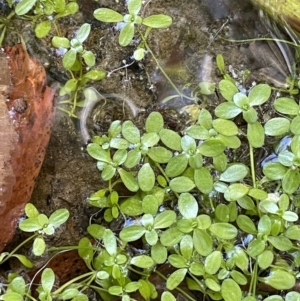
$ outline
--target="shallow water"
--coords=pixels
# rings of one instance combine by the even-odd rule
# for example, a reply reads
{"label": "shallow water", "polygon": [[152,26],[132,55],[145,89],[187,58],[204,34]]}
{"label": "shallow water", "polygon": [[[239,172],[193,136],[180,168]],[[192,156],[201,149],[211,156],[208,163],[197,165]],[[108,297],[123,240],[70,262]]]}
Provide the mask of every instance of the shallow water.
{"label": "shallow water", "polygon": [[[31,201],[46,215],[59,208],[67,208],[72,213],[66,227],[67,231],[61,230],[51,243],[56,244],[75,244],[85,231],[91,214],[97,210],[88,206],[86,201],[90,194],[104,186],[94,161],[86,154],[85,145],[91,135],[105,133],[111,121],[117,119],[135,118],[141,127],[146,116],[151,110],[158,109],[162,112],[171,128],[182,129],[191,120],[184,108],[188,105],[196,105],[191,99],[176,97],[166,104],[161,103],[164,98],[174,94],[174,91],[160,72],[150,55],[143,61],[115,71],[114,70],[131,63],[132,53],[139,41],[134,41],[132,46],[123,48],[118,45],[116,28],[109,24],[102,24],[92,18],[90,8],[91,4],[94,8],[100,7],[93,0],[81,1],[81,13],[61,24],[62,33],[70,37],[83,22],[92,22],[92,32],[85,46],[97,55],[97,67],[105,70],[110,73],[110,77],[90,85],[103,95],[111,95],[82,112],[81,120],[72,118],[57,109],[51,138],[43,166],[35,187]],[[163,1],[153,0],[147,6],[144,14],[165,13],[173,17],[173,24],[169,29],[153,30],[149,37],[149,45],[159,61],[179,90],[191,96],[192,90],[202,81],[217,83],[222,77],[215,64],[216,54],[222,54],[232,76],[239,79],[241,88],[249,89],[254,82],[267,82],[278,87],[284,87],[286,78],[291,72],[291,63],[285,57],[291,57],[292,49],[280,50],[275,42],[228,42],[222,38],[238,40],[251,39],[270,35],[270,29],[264,20],[259,18],[259,12],[251,5],[250,1],[216,0],[169,0]],[[61,63],[56,51],[50,45],[49,37],[42,41],[35,39],[29,23],[17,22],[16,27],[27,40],[29,53],[41,60],[46,68],[51,84],[63,84],[69,76],[62,70]],[[205,107],[211,110],[220,102],[217,93],[206,98],[198,97],[196,107]],[[122,13],[125,7],[124,1],[102,0],[102,6],[112,7]],[[268,120],[274,113],[272,107],[266,105],[261,108],[261,120]],[[241,161],[248,161],[246,145],[238,155]],[[273,141],[270,141],[265,157],[272,153]],[[250,70],[250,76],[244,80],[242,75],[245,70]],[[14,43],[16,38],[12,35],[7,38],[7,43]],[[136,111],[133,115],[127,100],[131,101]],[[244,128],[245,124],[241,122],[240,127]],[[182,88],[188,83],[187,89]],[[257,158],[262,155],[257,153]]]}

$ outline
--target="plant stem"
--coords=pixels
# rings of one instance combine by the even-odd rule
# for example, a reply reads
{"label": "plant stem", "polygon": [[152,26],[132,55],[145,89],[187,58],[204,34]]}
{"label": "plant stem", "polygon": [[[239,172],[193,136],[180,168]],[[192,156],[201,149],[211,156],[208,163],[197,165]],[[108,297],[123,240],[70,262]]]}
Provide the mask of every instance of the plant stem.
{"label": "plant stem", "polygon": [[254,159],[253,148],[249,142],[250,161],[250,165],[252,178],[252,184],[253,188],[257,188],[256,182],[255,167]]}
{"label": "plant stem", "polygon": [[143,41],[144,45],[146,49],[151,55],[155,62],[157,66],[160,70],[169,83],[177,93],[179,96],[183,98],[184,97],[191,100],[194,100],[194,98],[191,98],[185,95],[181,92],[179,90],[170,78],[166,73],[162,67],[159,63],[157,59],[149,46],[146,41],[146,37],[139,31],[139,33]]}
{"label": "plant stem", "polygon": [[[175,288],[175,289],[188,299],[192,301],[198,301],[192,297],[188,294],[182,289],[178,287]],[[163,279],[166,281],[167,279],[163,274],[156,270],[157,271],[153,271]]]}
{"label": "plant stem", "polygon": [[94,275],[97,273],[94,271],[90,271],[92,272],[89,272],[74,278],[67,282],[52,293],[53,296],[57,295],[67,287],[71,285],[71,284],[76,282],[77,281],[87,277],[91,276],[93,277],[90,277],[94,279]]}
{"label": "plant stem", "polygon": [[33,235],[29,237],[21,243],[14,249],[10,253],[1,263],[2,264],[6,261],[14,254],[24,245],[31,240],[40,235],[38,234],[40,233],[37,233],[33,234]]}

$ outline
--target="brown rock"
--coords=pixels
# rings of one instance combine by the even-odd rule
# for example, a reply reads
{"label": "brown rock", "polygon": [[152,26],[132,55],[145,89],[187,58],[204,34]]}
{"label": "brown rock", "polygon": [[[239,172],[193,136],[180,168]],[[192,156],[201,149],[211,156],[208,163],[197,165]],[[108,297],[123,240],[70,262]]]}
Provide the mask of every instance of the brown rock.
{"label": "brown rock", "polygon": [[0,73],[0,173],[0,253],[14,234],[18,219],[22,216],[25,204],[29,201],[44,158],[46,148],[49,140],[52,120],[53,116],[53,103],[54,91],[46,86],[46,74],[42,65],[34,59],[29,57],[23,44],[19,44],[12,47],[6,47],[3,53],[0,54],[0,62],[1,66]]}

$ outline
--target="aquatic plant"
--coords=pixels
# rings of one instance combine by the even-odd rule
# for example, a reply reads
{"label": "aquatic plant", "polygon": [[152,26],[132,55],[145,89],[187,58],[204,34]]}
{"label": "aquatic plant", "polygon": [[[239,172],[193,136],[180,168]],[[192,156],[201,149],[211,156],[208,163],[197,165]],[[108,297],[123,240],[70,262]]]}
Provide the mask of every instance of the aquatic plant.
{"label": "aquatic plant", "polygon": [[[55,275],[51,268],[44,269],[39,289],[39,300],[63,299],[68,300],[88,300],[85,290],[90,288],[96,291],[103,300],[111,300],[112,296],[119,297],[124,301],[139,299],[150,300],[160,295],[163,301],[175,300],[178,293],[190,300],[196,300],[193,291],[200,292],[208,300],[241,301],[255,301],[261,294],[264,301],[297,301],[300,295],[297,290],[300,250],[298,245],[300,230],[298,219],[299,159],[298,104],[292,99],[283,97],[275,99],[274,108],[281,116],[270,118],[263,127],[259,121],[259,106],[270,100],[271,88],[265,84],[256,85],[245,94],[238,91],[230,80],[222,80],[217,87],[224,100],[213,112],[201,108],[197,121],[179,134],[166,126],[162,115],[158,112],[151,112],[145,122],[144,129],[140,129],[131,121],[113,121],[107,134],[93,137],[86,151],[95,159],[102,178],[108,184],[89,196],[88,203],[102,210],[103,223],[91,222],[87,229],[89,237],[83,237],[77,246],[52,247],[47,251],[78,249],[79,256],[84,260],[89,271],[73,279],[58,288],[53,286]],[[49,234],[68,217],[66,211],[55,213],[48,218],[40,213],[29,203],[26,210],[27,219],[20,222],[20,230],[35,232],[33,239],[33,254],[40,255],[47,249],[42,236]],[[264,148],[266,136],[280,137],[290,136],[288,145],[277,149],[271,160],[264,160],[263,167],[258,167],[253,150]],[[22,276],[14,274],[8,278],[8,285],[3,285],[0,300],[19,300],[30,293]],[[110,221],[123,221],[123,228],[114,232],[110,229]],[[166,291],[159,290],[154,275],[166,284]],[[244,118],[246,124],[241,127],[236,124],[239,113]],[[24,256],[18,257],[26,267],[31,267],[30,261]],[[2,253],[0,259],[8,260],[13,253]],[[241,154],[241,148],[249,154],[245,159]],[[165,273],[160,267],[167,267],[169,262],[171,266]],[[188,285],[188,291],[182,289],[182,284]],[[120,183],[126,188],[127,192],[120,188]]]}

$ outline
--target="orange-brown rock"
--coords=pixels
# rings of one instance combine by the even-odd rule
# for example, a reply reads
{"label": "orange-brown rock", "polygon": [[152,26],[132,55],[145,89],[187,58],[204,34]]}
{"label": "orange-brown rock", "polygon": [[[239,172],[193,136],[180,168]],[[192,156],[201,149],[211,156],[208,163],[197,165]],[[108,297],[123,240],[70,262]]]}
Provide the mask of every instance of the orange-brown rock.
{"label": "orange-brown rock", "polygon": [[23,214],[25,204],[29,201],[38,175],[43,161],[50,134],[53,115],[53,104],[54,90],[50,89],[46,84],[46,74],[44,68],[37,60],[30,58],[23,44],[19,44],[12,47],[6,47],[0,55],[0,174],[0,253],[14,234],[18,220]]}

